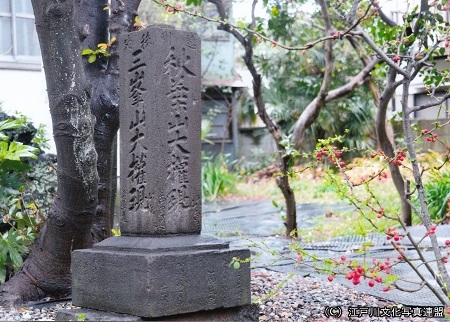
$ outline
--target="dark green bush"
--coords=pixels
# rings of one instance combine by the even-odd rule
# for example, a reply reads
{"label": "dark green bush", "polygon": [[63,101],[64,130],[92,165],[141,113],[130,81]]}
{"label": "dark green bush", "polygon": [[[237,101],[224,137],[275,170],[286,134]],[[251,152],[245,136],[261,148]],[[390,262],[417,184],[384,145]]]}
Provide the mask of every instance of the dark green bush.
{"label": "dark green bush", "polygon": [[424,185],[426,199],[427,201],[430,214],[432,220],[437,221],[444,220],[449,209],[450,187],[450,172],[445,172],[441,173],[437,172],[431,176],[429,181]]}
{"label": "dark green bush", "polygon": [[218,196],[222,196],[235,190],[237,177],[229,169],[233,164],[228,160],[228,156],[223,154],[219,154],[215,157],[203,155],[202,174],[202,199],[211,201],[215,200]]}
{"label": "dark green bush", "polygon": [[45,219],[47,209],[55,192],[56,186],[56,171],[50,164],[48,158],[37,156],[46,142],[43,138],[43,128],[36,129],[23,117],[18,118],[5,116],[6,114],[0,112],[0,284],[4,282],[21,264]]}

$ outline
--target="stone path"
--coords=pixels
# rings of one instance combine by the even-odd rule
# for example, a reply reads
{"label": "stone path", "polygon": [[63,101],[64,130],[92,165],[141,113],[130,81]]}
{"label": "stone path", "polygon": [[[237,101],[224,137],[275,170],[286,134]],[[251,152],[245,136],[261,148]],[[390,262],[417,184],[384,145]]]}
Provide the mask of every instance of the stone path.
{"label": "stone path", "polygon": [[[290,255],[289,242],[282,237],[284,226],[281,216],[270,201],[244,202],[206,204],[203,209],[203,233],[210,234],[230,242],[233,245],[248,245],[254,243],[260,245],[259,247],[250,247],[253,255],[259,254],[252,263],[252,267],[265,267],[272,270],[283,272],[292,272],[296,274],[317,276],[323,278],[327,278],[327,274],[319,274],[305,265],[297,266],[293,260],[286,257],[272,256],[269,250],[273,250],[284,256]],[[366,255],[366,261],[374,258],[385,260],[386,258],[395,259],[398,255],[383,234],[372,234],[365,237],[359,236],[348,236],[336,238],[323,242],[311,244],[300,243],[304,250],[315,253],[318,258],[339,258],[344,255],[361,263],[365,260],[365,256],[354,251],[365,242],[369,240],[373,243],[370,254]],[[380,287],[371,288],[366,283],[362,283],[355,288],[365,293],[406,305],[420,305],[424,306],[441,305],[438,299],[428,288],[424,287],[420,291],[411,293],[394,290],[384,293]],[[330,205],[310,204],[298,205],[298,220],[300,228],[306,228],[313,225],[312,219],[318,216],[324,216],[327,211],[331,210],[335,212],[352,209],[348,205],[338,204]],[[392,273],[400,278],[411,281],[418,281],[418,277],[406,263],[396,265],[392,269]],[[438,226],[436,233],[440,244],[444,246],[445,240],[450,239],[450,225]],[[425,234],[425,227],[412,227],[411,234],[418,239]],[[422,266],[421,271],[433,285],[437,285],[433,278]],[[354,287],[351,282],[342,277],[337,277],[336,281],[345,285]],[[407,254],[414,255],[411,245],[405,242],[403,246],[407,250]],[[402,283],[403,288],[414,289],[417,287],[409,283]],[[427,259],[433,259],[433,254],[428,251],[424,253]],[[267,245],[268,252],[261,252],[261,245]]]}

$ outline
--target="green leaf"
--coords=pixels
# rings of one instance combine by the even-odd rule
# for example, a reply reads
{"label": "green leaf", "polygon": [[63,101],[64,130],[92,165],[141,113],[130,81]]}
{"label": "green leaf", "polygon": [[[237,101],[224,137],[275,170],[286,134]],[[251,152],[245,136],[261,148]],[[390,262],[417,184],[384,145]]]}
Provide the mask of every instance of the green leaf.
{"label": "green leaf", "polygon": [[31,158],[37,158],[36,155],[39,151],[38,149],[24,144],[20,142],[14,141],[10,143],[9,148],[9,153],[10,157],[8,157],[8,159],[13,160],[20,160],[20,158],[28,157]]}
{"label": "green leaf", "polygon": [[201,5],[202,1],[203,0],[187,0],[186,3],[187,6],[194,5],[192,6],[197,6]]}
{"label": "green leaf", "polygon": [[240,263],[237,261],[236,260],[233,264],[233,268],[236,270],[240,269]]}
{"label": "green leaf", "polygon": [[27,164],[17,160],[12,160],[6,159],[1,163],[2,170],[9,171],[24,172],[22,171],[30,170],[31,168],[31,166]]}
{"label": "green leaf", "polygon": [[391,285],[395,283],[398,279],[398,276],[394,275],[387,275],[384,279],[384,283],[387,285]]}
{"label": "green leaf", "polygon": [[0,265],[0,284],[3,284],[5,282],[6,278],[6,268],[1,262]]}
{"label": "green leaf", "polygon": [[11,260],[11,261],[15,267],[19,267],[22,265],[23,261],[21,256],[19,252],[14,248],[10,245],[9,246],[9,256]]}
{"label": "green leaf", "polygon": [[278,208],[278,203],[274,200],[272,200],[272,203],[274,207]]}
{"label": "green leaf", "polygon": [[89,56],[88,59],[88,63],[92,63],[96,61],[96,57],[97,58],[95,54],[93,54]]}
{"label": "green leaf", "polygon": [[272,6],[271,10],[271,14],[273,17],[277,17],[279,16],[279,12],[277,7],[276,6]]}
{"label": "green leaf", "polygon": [[9,129],[18,129],[24,126],[22,122],[20,120],[14,119],[6,119],[8,120],[1,121],[0,124],[0,131],[3,131]]}
{"label": "green leaf", "polygon": [[88,48],[81,51],[83,52],[81,53],[83,56],[86,55],[90,55],[94,53],[95,52],[91,49]]}
{"label": "green leaf", "polygon": [[120,228],[119,230],[113,229],[111,229],[112,234],[115,236],[120,236],[121,234]]}
{"label": "green leaf", "polygon": [[364,247],[368,247],[373,246],[373,242],[371,241],[365,241],[363,244]]}

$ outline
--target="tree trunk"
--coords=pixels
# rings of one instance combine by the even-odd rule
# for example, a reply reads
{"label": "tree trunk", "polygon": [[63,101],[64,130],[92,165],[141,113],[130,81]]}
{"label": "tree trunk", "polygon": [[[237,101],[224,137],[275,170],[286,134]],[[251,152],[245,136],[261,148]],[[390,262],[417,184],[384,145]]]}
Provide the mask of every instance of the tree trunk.
{"label": "tree trunk", "polygon": [[[262,93],[262,83],[261,76],[258,72],[254,64],[253,49],[252,41],[253,37],[253,33],[249,32],[247,36],[245,37],[229,25],[225,23],[221,23],[218,28],[227,32],[234,36],[244,48],[245,52],[243,58],[247,68],[252,76],[253,82],[253,94],[255,103],[259,116],[272,136],[277,146],[278,158],[278,162],[281,174],[277,179],[277,185],[280,189],[285,199],[286,210],[286,236],[297,237],[297,217],[295,196],[290,186],[288,173],[289,169],[289,156],[285,156],[287,150],[280,143],[282,139],[282,134],[279,128],[267,113]],[[208,0],[215,5],[222,21],[228,21],[228,16],[224,6],[222,0]],[[252,28],[256,27],[256,22],[254,12],[257,0],[254,0],[252,8]]]}
{"label": "tree trunk", "polygon": [[[396,71],[390,68],[388,82],[385,90],[380,98],[378,106],[376,121],[376,131],[378,143],[383,152],[388,157],[392,159],[395,155],[394,147],[389,138],[386,128],[386,115],[389,102],[392,98],[397,87],[395,84]],[[406,188],[406,184],[398,166],[390,162],[389,166],[390,172],[395,186],[401,200],[402,219],[407,226],[412,226],[412,210],[410,205],[407,200],[408,196],[405,195]]]}
{"label": "tree trunk", "polygon": [[[99,177],[98,188],[98,204],[91,231],[94,244],[110,236],[112,226],[111,217],[111,198],[113,200],[111,175],[112,163],[112,145],[119,126],[118,121],[118,72],[114,74],[108,72],[112,69],[117,69],[116,58],[113,63],[108,58],[99,56],[94,63],[88,63],[87,58],[83,60],[86,78],[91,90],[90,108],[96,119],[94,130],[94,138],[95,146],[98,156],[97,169]],[[108,7],[108,0],[89,1],[85,0],[77,0],[75,4],[75,20],[78,33],[78,37],[81,41],[81,49],[89,48],[95,50],[100,43],[109,43],[108,31],[109,25],[109,11],[103,9]]]}
{"label": "tree trunk", "polygon": [[11,280],[0,288],[1,304],[16,304],[48,295],[56,297],[68,295],[71,285],[70,272],[71,250],[90,246],[92,242],[89,233],[97,206],[97,184],[98,180],[96,166],[97,158],[93,138],[94,119],[90,112],[89,103],[90,94],[86,83],[75,24],[73,18],[73,1],[32,0],[33,8],[35,13],[37,30],[43,56],[43,61],[48,89],[49,103],[58,158],[58,184],[57,193],[46,222],[30,252],[29,256],[22,267]]}
{"label": "tree trunk", "polygon": [[58,189],[54,202],[50,209],[48,219],[31,249],[29,256],[20,270],[6,283],[0,286],[0,305],[16,305],[23,302],[42,298],[46,296],[59,297],[67,295],[71,287],[70,267],[72,250],[87,247],[109,236],[112,225],[116,187],[116,163],[117,157],[114,144],[118,128],[118,56],[113,45],[110,49],[111,57],[107,59],[101,57],[92,65],[82,61],[81,51],[86,48],[97,49],[98,43],[108,43],[108,27],[111,36],[117,37],[122,32],[131,30],[140,0],[112,0],[110,6],[111,14],[107,12],[108,0],[32,0],[45,71],[56,147],[58,156]]}
{"label": "tree trunk", "polygon": [[289,163],[289,157],[281,157],[281,171],[282,175],[276,178],[276,182],[284,197],[285,201],[286,220],[285,224],[286,228],[286,235],[296,238],[298,235],[297,231],[296,208],[296,204],[294,192],[290,186],[289,181],[288,171]]}
{"label": "tree trunk", "polygon": [[253,49],[252,49],[251,40],[244,45],[246,52],[244,60],[253,78],[253,92],[255,101],[259,116],[271,134],[276,143],[279,161],[280,173],[276,180],[277,184],[281,191],[285,200],[286,224],[286,235],[295,238],[298,236],[297,229],[297,217],[295,196],[289,182],[289,164],[290,156],[286,156],[286,150],[284,146],[280,144],[282,139],[282,135],[278,125],[275,124],[267,113],[262,93],[262,84],[261,75],[257,72],[253,62]]}

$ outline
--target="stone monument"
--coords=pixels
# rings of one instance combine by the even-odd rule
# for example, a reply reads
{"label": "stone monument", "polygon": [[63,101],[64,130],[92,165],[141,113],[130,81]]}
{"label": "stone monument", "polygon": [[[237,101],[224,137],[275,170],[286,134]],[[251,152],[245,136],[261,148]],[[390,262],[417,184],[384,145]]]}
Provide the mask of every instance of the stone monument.
{"label": "stone monument", "polygon": [[125,34],[119,41],[121,86],[120,90],[121,164],[120,192],[121,196],[120,225],[122,236],[109,238],[88,249],[74,251],[72,257],[72,305],[93,309],[127,314],[147,318],[154,318],[222,308],[242,307],[250,304],[250,264],[242,264],[240,269],[235,270],[229,265],[233,257],[248,258],[250,254],[247,248],[230,248],[229,244],[201,234],[201,65],[200,39],[196,34],[163,27],[149,27],[140,31]]}

